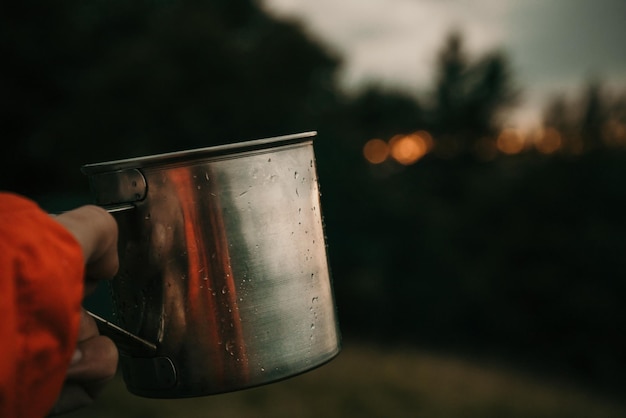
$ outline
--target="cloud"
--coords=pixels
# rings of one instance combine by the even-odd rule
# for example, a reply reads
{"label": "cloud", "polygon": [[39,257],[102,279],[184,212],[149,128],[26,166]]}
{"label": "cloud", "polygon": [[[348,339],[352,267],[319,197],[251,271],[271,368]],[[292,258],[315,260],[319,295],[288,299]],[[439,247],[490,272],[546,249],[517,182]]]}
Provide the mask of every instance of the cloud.
{"label": "cloud", "polygon": [[447,34],[454,28],[459,28],[466,37],[470,51],[482,51],[495,46],[503,29],[501,15],[507,13],[508,7],[495,0],[484,0],[469,2],[457,0],[440,1],[430,0],[343,0],[339,2],[332,0],[265,0],[265,6],[272,12],[280,16],[300,18],[308,31],[323,42],[341,53],[346,63],[339,77],[347,89],[353,89],[364,83],[372,82],[418,90],[430,82],[436,54]]}
{"label": "cloud", "polygon": [[621,44],[626,36],[626,2],[622,0],[411,0],[262,0],[267,9],[276,15],[300,19],[309,33],[342,55],[344,64],[339,75],[341,83],[349,90],[355,90],[367,82],[414,91],[428,90],[431,86],[436,55],[450,31],[456,27],[462,34],[471,57],[496,49],[503,49],[511,59],[515,77],[529,100],[519,112],[526,121],[537,119],[541,108],[540,104],[550,93],[579,88],[586,78],[593,75],[603,78],[608,84],[626,84],[626,55]]}
{"label": "cloud", "polygon": [[581,81],[588,74],[593,73],[613,77],[626,73],[626,55],[623,49],[623,40],[626,35],[626,2],[619,0],[599,0],[594,2],[587,0],[554,0],[550,2],[541,2],[537,0],[529,0],[519,11],[517,20],[511,22],[513,35],[510,41],[510,46],[520,64],[522,76],[530,82],[558,82],[564,78],[574,76]]}

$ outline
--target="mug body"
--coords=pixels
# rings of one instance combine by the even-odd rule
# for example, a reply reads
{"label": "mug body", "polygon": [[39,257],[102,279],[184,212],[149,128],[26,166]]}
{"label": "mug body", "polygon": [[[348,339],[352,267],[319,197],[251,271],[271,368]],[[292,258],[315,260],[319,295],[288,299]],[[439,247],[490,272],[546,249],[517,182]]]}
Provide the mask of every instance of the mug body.
{"label": "mug body", "polygon": [[120,271],[111,283],[115,320],[118,326],[154,344],[155,350],[135,349],[121,350],[120,362],[128,391],[145,397],[174,398],[217,394],[265,384],[305,372],[332,359],[340,351],[340,340],[328,261],[312,139],[316,133],[305,133],[237,144],[88,165],[82,169],[88,175],[96,202],[106,207],[124,206],[124,210],[112,211],[119,224]]}

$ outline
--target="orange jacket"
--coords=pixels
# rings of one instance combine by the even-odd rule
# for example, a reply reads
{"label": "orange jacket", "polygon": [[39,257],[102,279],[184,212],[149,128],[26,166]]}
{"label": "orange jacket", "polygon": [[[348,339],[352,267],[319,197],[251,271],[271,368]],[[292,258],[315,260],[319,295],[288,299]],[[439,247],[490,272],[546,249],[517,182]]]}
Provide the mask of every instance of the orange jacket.
{"label": "orange jacket", "polygon": [[78,332],[83,291],[84,260],[81,248],[75,238],[49,215],[33,202],[14,194],[0,192],[0,418],[32,418],[45,417],[53,406],[62,388],[66,371],[75,348]]}

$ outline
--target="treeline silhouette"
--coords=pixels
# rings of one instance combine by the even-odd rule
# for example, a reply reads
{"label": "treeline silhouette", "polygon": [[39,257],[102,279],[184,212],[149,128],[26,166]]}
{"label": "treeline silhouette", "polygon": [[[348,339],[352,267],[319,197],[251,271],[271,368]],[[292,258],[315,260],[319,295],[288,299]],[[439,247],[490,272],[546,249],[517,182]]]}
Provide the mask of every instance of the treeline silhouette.
{"label": "treeline silhouette", "polygon": [[[505,51],[495,51],[480,57],[467,56],[461,32],[454,31],[443,41],[431,90],[418,97],[372,85],[353,97],[344,93],[335,80],[341,61],[292,21],[276,20],[252,0],[68,1],[56,4],[35,0],[2,4],[0,18],[2,151],[0,155],[0,187],[33,197],[50,210],[90,199],[87,184],[79,169],[82,164],[206,146],[317,129],[316,149],[328,242],[341,325],[346,337],[357,337],[387,343],[407,343],[498,356],[575,378],[602,389],[623,390],[626,367],[625,251],[626,165],[626,94],[607,94],[599,79],[590,82],[580,98],[555,97],[546,110],[545,125],[537,132],[523,133],[506,126],[506,116],[521,95]],[[373,161],[363,153],[372,149]]]}

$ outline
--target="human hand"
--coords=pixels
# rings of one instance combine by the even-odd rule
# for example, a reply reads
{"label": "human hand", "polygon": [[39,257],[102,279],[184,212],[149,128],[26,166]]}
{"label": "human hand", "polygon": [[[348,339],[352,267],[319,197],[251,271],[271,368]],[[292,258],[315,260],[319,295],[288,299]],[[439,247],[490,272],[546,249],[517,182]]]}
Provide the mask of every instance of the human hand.
{"label": "human hand", "polygon": [[102,208],[94,205],[86,205],[59,215],[55,217],[77,240],[82,247],[86,268],[86,277],[85,290],[86,294],[93,292],[99,280],[112,278],[116,274],[119,267],[119,263],[117,250],[118,230],[117,224],[112,215]]}
{"label": "human hand", "polygon": [[[116,373],[119,352],[113,342],[107,337],[99,335],[97,326],[93,318],[82,309],[76,350],[67,371],[64,387],[51,413],[53,415],[69,412],[92,403],[104,386]],[[116,221],[107,211],[97,206],[87,205],[57,216],[56,220],[66,227],[76,238],[83,250],[85,265],[85,296],[95,290],[98,280],[109,279],[115,275],[119,266],[117,247],[118,230]]]}

